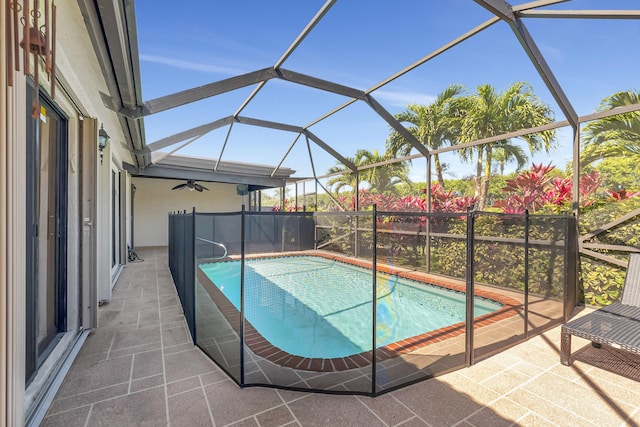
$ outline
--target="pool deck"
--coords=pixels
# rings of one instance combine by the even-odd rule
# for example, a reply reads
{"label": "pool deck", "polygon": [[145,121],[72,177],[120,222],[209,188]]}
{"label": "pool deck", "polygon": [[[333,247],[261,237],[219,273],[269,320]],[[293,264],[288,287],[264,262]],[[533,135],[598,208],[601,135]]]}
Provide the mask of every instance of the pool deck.
{"label": "pool deck", "polygon": [[[569,368],[560,364],[560,326],[466,368],[373,398],[358,396],[340,396],[278,390],[258,387],[241,389],[231,380],[191,342],[168,268],[166,248],[147,248],[137,251],[145,261],[127,264],[115,287],[112,301],[100,308],[98,328],[90,335],[59,390],[43,422],[42,426],[231,426],[503,426],[609,426],[640,425],[640,358],[610,348],[594,349],[585,340],[573,339],[574,364]],[[584,309],[575,315],[580,315],[590,310]]]}

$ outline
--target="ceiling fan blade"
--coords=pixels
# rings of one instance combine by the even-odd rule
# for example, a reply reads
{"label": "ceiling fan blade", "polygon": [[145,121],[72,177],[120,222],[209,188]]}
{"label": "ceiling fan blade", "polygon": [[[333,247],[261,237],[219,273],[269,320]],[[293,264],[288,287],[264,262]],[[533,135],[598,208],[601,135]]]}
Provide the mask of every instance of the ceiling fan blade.
{"label": "ceiling fan blade", "polygon": [[193,184],[192,188],[193,188],[198,191],[201,192],[204,190],[208,190],[207,188],[202,185],[198,183],[193,182]]}
{"label": "ceiling fan blade", "polygon": [[205,190],[209,191],[209,189],[197,183],[193,179],[189,179],[184,183],[180,184],[172,188],[172,190],[180,190],[185,188],[189,188],[191,190],[196,190],[199,192],[203,192],[201,191]]}

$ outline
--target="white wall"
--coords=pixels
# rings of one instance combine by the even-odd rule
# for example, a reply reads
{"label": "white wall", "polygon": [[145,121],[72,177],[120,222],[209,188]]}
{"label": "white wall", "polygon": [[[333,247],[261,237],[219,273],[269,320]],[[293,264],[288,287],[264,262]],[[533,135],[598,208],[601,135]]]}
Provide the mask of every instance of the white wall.
{"label": "white wall", "polygon": [[[68,119],[69,140],[68,179],[67,313],[69,331],[40,368],[38,375],[32,382],[25,397],[25,325],[24,318],[25,296],[25,200],[24,189],[25,167],[26,91],[23,71],[14,73],[14,87],[6,87],[7,71],[3,61],[0,70],[0,190],[0,201],[3,211],[0,215],[0,276],[0,339],[0,389],[7,393],[0,392],[0,425],[23,426],[25,410],[40,396],[41,388],[57,370],[62,356],[72,344],[83,320],[78,310],[80,305],[79,296],[89,294],[88,289],[80,288],[80,260],[90,252],[80,246],[83,220],[80,188],[83,183],[82,156],[86,144],[97,144],[97,128],[93,138],[81,138],[80,125],[84,117],[96,117],[112,137],[111,151],[118,154],[119,161],[132,162],[132,158],[122,145],[125,139],[117,114],[104,106],[100,93],[108,91],[77,1],[61,0],[57,2],[57,17],[56,74],[59,80],[54,103]],[[104,165],[88,173],[98,175],[98,183],[107,180],[111,153],[105,153]],[[0,34],[6,34],[6,0],[0,0]],[[41,66],[40,85],[44,93],[51,93],[50,82]],[[90,286],[110,281],[109,270],[102,270]],[[108,237],[98,240],[98,246],[108,254],[110,241]],[[0,58],[6,59],[4,38],[0,46]],[[108,206],[108,197],[100,203]]]}
{"label": "white wall", "polygon": [[[56,103],[66,91],[72,93],[75,100],[88,115],[97,119],[96,133],[93,140],[82,141],[82,144],[90,144],[97,145],[97,131],[103,124],[105,131],[111,136],[111,141],[105,151],[102,165],[97,158],[98,154],[96,149],[96,197],[97,205],[93,220],[97,243],[96,264],[96,280],[100,300],[109,300],[112,280],[111,273],[111,236],[109,228],[111,221],[110,165],[113,157],[118,169],[122,170],[122,162],[134,163],[133,157],[124,147],[125,137],[117,114],[105,107],[100,94],[109,92],[92,45],[86,29],[84,19],[77,2],[65,0],[57,3],[57,39],[58,43],[56,52],[57,74],[63,76],[68,85],[64,90],[59,86],[56,91]],[[69,236],[70,245],[77,245],[78,233],[76,229],[73,237]],[[70,199],[78,198],[76,189],[68,195]],[[40,78],[42,85],[48,86],[47,79]],[[65,111],[71,117],[78,113]],[[70,164],[79,161],[70,157]],[[70,122],[70,126],[78,126]]]}
{"label": "white wall", "polygon": [[236,212],[241,210],[242,202],[242,197],[236,194],[236,185],[199,182],[210,190],[201,192],[185,189],[172,191],[171,188],[186,181],[144,178],[133,178],[132,182],[136,187],[134,202],[134,244],[136,248],[148,246],[168,246],[168,213],[186,210],[190,213],[194,206],[198,212]]}

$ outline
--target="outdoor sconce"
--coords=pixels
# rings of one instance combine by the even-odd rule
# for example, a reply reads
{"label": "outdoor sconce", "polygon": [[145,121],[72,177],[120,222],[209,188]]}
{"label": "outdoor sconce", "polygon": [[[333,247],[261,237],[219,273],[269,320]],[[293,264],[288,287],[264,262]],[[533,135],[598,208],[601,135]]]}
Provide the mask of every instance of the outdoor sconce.
{"label": "outdoor sconce", "polygon": [[100,164],[104,163],[103,162],[104,153],[103,152],[110,140],[110,137],[104,129],[103,124],[102,124],[98,134],[98,148],[100,152]]}

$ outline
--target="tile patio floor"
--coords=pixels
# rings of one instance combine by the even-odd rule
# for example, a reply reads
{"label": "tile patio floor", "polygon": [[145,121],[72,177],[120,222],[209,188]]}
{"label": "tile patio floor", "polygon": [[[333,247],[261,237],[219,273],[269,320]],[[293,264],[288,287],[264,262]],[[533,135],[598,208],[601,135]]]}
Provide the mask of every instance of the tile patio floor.
{"label": "tile patio floor", "polygon": [[166,248],[148,248],[138,251],[145,262],[127,264],[114,289],[112,302],[100,308],[98,329],[90,335],[58,392],[43,422],[44,426],[235,426],[492,426],[607,426],[640,425],[640,359],[611,349],[594,349],[585,341],[573,337],[573,347],[576,360],[571,368],[559,364],[560,327],[555,328],[526,342],[467,368],[410,386],[375,398],[304,393],[262,388],[239,388],[191,342],[168,269]]}

